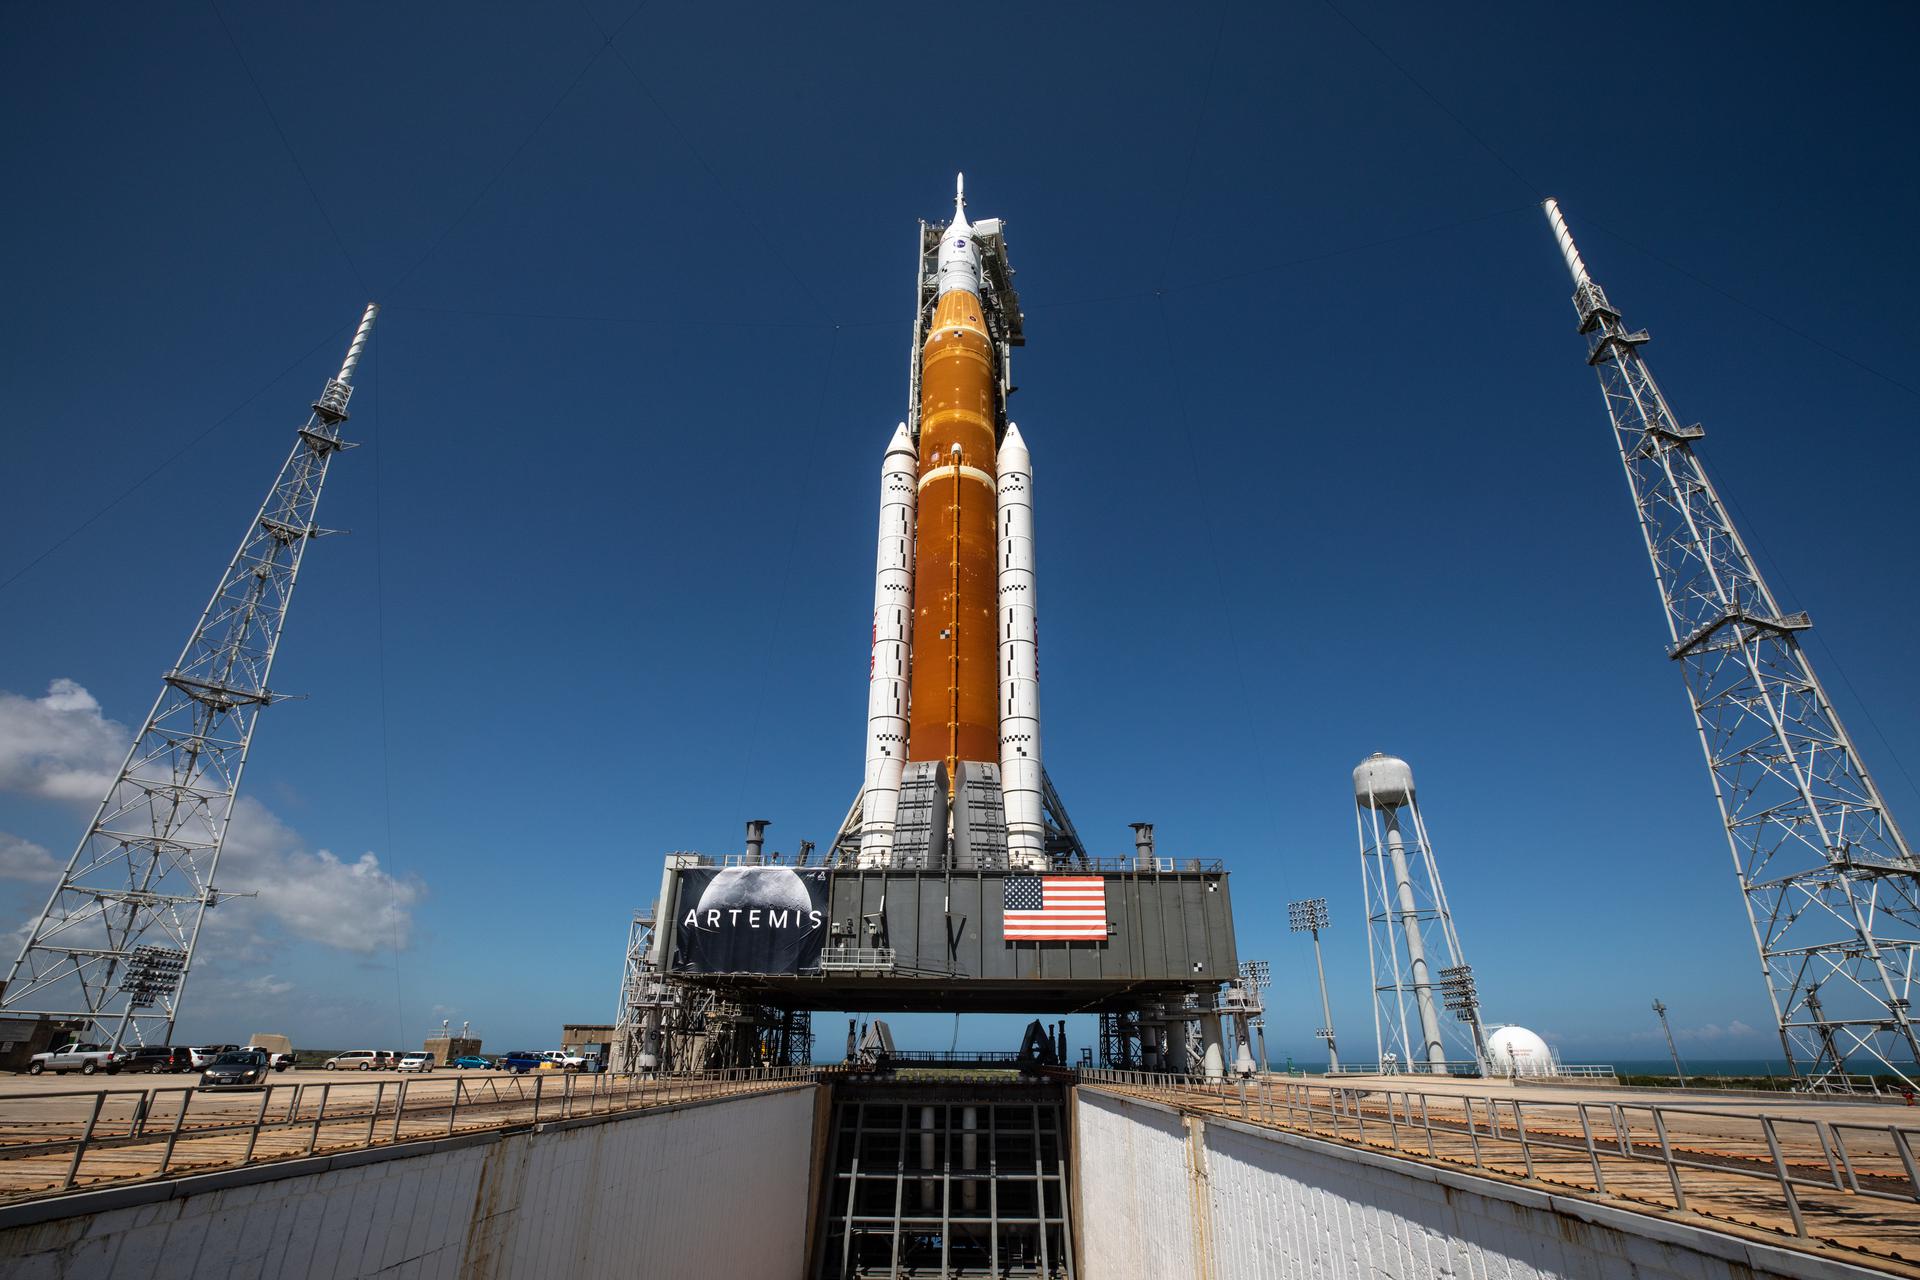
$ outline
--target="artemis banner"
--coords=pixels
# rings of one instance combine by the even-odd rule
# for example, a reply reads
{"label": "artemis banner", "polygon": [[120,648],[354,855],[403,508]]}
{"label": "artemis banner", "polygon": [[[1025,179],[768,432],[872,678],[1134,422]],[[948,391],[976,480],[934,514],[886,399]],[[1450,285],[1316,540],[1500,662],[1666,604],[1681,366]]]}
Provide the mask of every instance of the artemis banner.
{"label": "artemis banner", "polygon": [[795,973],[818,967],[827,925],[827,870],[773,866],[719,868],[684,868],[678,871],[673,970],[694,973]]}

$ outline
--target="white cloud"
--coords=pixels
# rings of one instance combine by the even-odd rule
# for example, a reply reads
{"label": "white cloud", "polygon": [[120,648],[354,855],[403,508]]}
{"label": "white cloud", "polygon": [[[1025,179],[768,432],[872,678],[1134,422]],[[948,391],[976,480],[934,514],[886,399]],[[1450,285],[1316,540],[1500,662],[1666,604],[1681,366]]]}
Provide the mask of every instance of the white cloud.
{"label": "white cloud", "polygon": [[45,883],[50,890],[52,881],[65,867],[43,846],[8,832],[0,831],[0,879]]}
{"label": "white cloud", "polygon": [[0,690],[0,790],[58,800],[98,803],[131,742],[129,730],[101,716],[99,704],[86,689],[70,679],[54,679],[45,696],[35,699]]}
{"label": "white cloud", "polygon": [[1706,1043],[1746,1038],[1755,1035],[1754,1028],[1736,1018],[1725,1025],[1707,1024],[1697,1027],[1674,1028],[1675,1041]]}
{"label": "white cloud", "polygon": [[[1758,1035],[1753,1027],[1737,1018],[1724,1024],[1712,1023],[1695,1026],[1676,1026],[1671,1029],[1675,1042],[1697,1045],[1747,1040]],[[1639,1042],[1664,1044],[1664,1034],[1658,1030],[1639,1029],[1629,1034],[1628,1039]]]}
{"label": "white cloud", "polygon": [[411,925],[410,909],[425,891],[417,879],[399,880],[382,869],[377,857],[369,851],[353,862],[343,861],[324,849],[311,854],[294,853],[283,860],[274,879],[260,886],[261,903],[302,937],[346,950],[365,953],[407,947]]}
{"label": "white cloud", "polygon": [[[218,884],[232,892],[257,891],[257,899],[235,899],[210,912],[207,923],[222,945],[255,962],[271,952],[271,942],[259,933],[257,907],[294,937],[361,954],[405,948],[410,942],[413,907],[425,897],[426,887],[417,877],[396,877],[370,851],[346,860],[325,849],[308,850],[298,832],[250,795],[237,800],[220,863]],[[91,804],[97,803],[123,759],[133,730],[103,716],[98,701],[76,681],[58,678],[38,700],[0,690],[0,791]],[[0,832],[0,878],[51,882],[61,867],[40,845]]]}

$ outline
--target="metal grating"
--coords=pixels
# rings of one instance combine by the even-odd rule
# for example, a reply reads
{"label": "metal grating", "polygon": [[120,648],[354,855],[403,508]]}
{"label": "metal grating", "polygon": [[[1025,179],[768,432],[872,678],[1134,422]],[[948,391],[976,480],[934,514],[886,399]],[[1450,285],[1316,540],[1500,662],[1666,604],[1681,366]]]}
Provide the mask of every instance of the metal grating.
{"label": "metal grating", "polygon": [[1068,1158],[1063,1087],[1015,1085],[958,1089],[933,1084],[864,1090],[856,1086],[836,1089],[820,1245],[814,1275],[822,1280],[853,1280],[857,1277],[1016,1277],[1070,1280],[1074,1275],[1068,1216]]}

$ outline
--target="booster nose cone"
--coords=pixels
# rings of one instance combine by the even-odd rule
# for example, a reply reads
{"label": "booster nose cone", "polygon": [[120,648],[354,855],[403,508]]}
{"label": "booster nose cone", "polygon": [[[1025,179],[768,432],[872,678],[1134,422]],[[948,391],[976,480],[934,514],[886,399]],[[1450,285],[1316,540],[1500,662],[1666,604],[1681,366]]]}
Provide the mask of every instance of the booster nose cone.
{"label": "booster nose cone", "polygon": [[1024,471],[1030,469],[1030,454],[1023,437],[1016,423],[1009,423],[1000,443],[998,457],[1000,471],[1015,470]]}

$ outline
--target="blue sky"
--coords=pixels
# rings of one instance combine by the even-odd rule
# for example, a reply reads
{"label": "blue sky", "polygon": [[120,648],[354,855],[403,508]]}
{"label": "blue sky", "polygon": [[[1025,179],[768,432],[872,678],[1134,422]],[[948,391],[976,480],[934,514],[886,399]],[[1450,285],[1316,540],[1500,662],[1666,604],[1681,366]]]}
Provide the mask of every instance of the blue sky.
{"label": "blue sky", "polygon": [[[1328,895],[1336,1019],[1350,1054],[1371,1049],[1349,769],[1373,749],[1409,758],[1489,1016],[1543,1029],[1568,1058],[1653,1056],[1657,993],[1695,1055],[1767,1052],[1766,1003],[1682,690],[1538,196],[1561,198],[1597,279],[1655,340],[1647,355],[1758,544],[1780,595],[1819,624],[1810,648],[1898,812],[1920,816],[1911,579],[1917,370],[1907,52],[1920,32],[1907,7],[1621,6],[1601,25],[1554,6],[1049,6],[1021,15],[883,6],[688,7],[548,6],[213,8],[14,9],[6,16],[6,439],[0,497],[0,903],[10,927],[34,912],[85,820],[84,782],[136,723],[369,295],[386,304],[321,519],[352,534],[317,544],[301,580],[275,684],[307,695],[264,720],[248,779],[246,899],[223,908],[181,1038],[288,1029],[303,1043],[409,1042],[443,1017],[472,1020],[494,1048],[552,1042],[559,1022],[611,1018],[626,920],[653,895],[663,851],[737,849],[743,819],[770,816],[775,848],[828,839],[859,782],[877,464],[905,397],[913,221],[941,214],[961,168],[977,215],[1005,217],[1028,319],[1014,408],[1035,458],[1047,761],[1080,827],[1101,853],[1127,848],[1129,820],[1156,820],[1163,850],[1229,860],[1244,954],[1274,961],[1274,1050],[1312,1055],[1311,954],[1284,926],[1288,897]],[[1012,1045],[1018,1029],[992,1023],[964,1039]],[[951,1028],[932,1020],[908,1036],[944,1048]]]}

